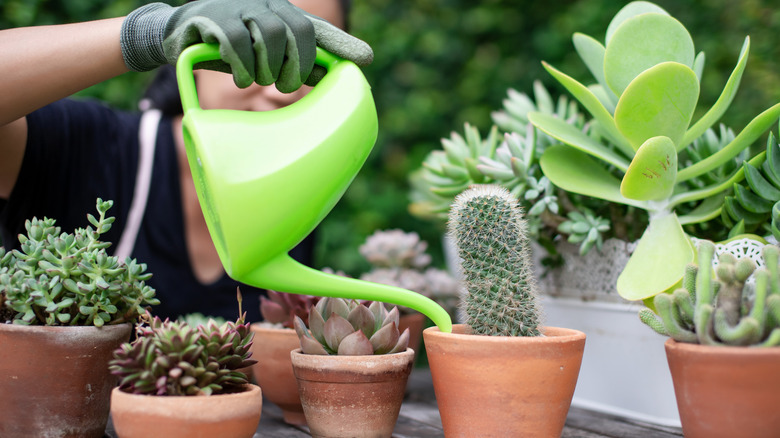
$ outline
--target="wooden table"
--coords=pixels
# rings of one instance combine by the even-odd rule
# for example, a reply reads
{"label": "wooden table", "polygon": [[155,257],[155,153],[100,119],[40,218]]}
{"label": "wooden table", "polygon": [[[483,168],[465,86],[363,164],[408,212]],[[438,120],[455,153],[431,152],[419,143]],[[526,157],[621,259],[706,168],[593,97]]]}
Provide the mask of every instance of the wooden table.
{"label": "wooden table", "polygon": [[[393,438],[444,438],[441,421],[435,399],[430,372],[427,368],[415,368],[411,374],[407,393],[393,434]],[[680,428],[654,425],[573,407],[569,411],[566,424],[561,438],[678,438],[683,436]],[[283,422],[281,409],[264,399],[260,424],[254,438],[300,438],[311,437],[306,427],[291,426]],[[110,423],[106,433],[106,438],[117,438]]]}

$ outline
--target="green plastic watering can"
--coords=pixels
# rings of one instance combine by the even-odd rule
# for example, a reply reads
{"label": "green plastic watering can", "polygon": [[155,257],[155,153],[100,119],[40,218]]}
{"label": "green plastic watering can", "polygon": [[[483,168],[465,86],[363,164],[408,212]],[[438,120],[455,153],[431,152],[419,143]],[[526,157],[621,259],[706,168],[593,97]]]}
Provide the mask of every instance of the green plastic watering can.
{"label": "green plastic watering can", "polygon": [[183,132],[187,154],[197,193],[211,237],[227,274],[235,280],[255,287],[293,293],[387,302],[412,308],[426,314],[442,331],[451,332],[451,320],[446,311],[427,297],[405,289],[328,274],[298,263],[287,253],[307,236],[334,207],[365,162],[377,138],[378,122],[376,110],[368,83],[357,65],[318,48],[316,63],[327,70],[327,74],[305,97],[289,106],[271,111],[203,110],[199,105],[192,68],[200,62],[220,59],[218,46],[213,44],[196,44],[186,49],[177,60],[177,76],[184,113]]}

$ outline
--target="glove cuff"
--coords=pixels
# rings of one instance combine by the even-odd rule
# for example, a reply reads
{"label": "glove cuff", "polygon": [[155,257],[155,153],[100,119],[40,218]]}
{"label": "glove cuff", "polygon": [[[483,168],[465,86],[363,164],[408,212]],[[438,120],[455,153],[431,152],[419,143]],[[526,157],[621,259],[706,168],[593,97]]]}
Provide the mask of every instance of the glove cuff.
{"label": "glove cuff", "polygon": [[152,70],[167,62],[163,49],[164,32],[166,25],[176,8],[163,3],[152,3],[135,10],[128,15],[123,22],[120,37],[120,44],[123,58],[126,65],[131,71],[142,72]]}

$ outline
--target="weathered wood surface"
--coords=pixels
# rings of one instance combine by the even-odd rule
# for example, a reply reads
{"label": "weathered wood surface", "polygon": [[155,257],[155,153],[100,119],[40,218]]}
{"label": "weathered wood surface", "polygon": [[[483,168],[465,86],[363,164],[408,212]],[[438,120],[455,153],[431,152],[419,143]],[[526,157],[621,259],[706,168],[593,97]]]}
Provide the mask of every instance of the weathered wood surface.
{"label": "weathered wood surface", "polygon": [[[415,369],[411,375],[407,393],[393,434],[393,438],[443,438],[442,424],[436,404],[429,369]],[[618,417],[577,408],[571,408],[561,438],[678,438],[684,436],[679,428],[669,427],[643,423]],[[307,428],[288,425],[282,421],[282,414],[279,408],[264,399],[261,421],[257,431],[253,438],[303,438],[310,437]],[[110,424],[106,433],[106,438],[118,438]],[[515,438],[510,433],[506,436]]]}

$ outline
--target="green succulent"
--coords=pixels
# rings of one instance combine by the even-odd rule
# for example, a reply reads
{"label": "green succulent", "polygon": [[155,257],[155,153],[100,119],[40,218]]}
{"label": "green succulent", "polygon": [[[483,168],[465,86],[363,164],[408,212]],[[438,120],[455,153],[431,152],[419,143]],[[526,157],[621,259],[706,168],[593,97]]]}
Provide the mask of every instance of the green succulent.
{"label": "green succulent", "polygon": [[327,355],[361,355],[392,354],[406,351],[409,339],[409,328],[400,333],[398,328],[400,316],[397,306],[388,312],[382,303],[375,301],[368,306],[353,300],[325,297],[309,310],[309,329],[300,317],[295,316],[295,329],[300,340],[301,350],[304,354]]}
{"label": "green succulent", "polygon": [[137,263],[133,258],[123,261],[105,252],[110,243],[99,241],[100,236],[108,231],[114,221],[114,217],[106,217],[106,213],[114,203],[97,198],[98,219],[88,213],[89,227],[76,229],[73,234],[61,232],[54,219],[45,218],[41,220],[34,218],[25,222],[27,234],[19,236],[20,249],[9,251],[0,248],[0,304],[14,324],[33,325],[93,325],[98,327],[108,324],[118,324],[134,320],[145,312],[145,307],[160,304],[155,297],[155,290],[144,283],[152,276],[146,271],[146,265]]}
{"label": "green succulent", "polygon": [[253,334],[248,323],[244,323],[243,317],[234,322],[226,322],[219,325],[212,319],[204,325],[192,325],[182,320],[171,322],[147,314],[148,325],[142,325],[137,328],[137,339],[131,343],[124,343],[114,353],[114,357],[109,364],[110,372],[119,377],[119,387],[126,392],[136,394],[182,396],[219,394],[233,391],[238,386],[249,382],[246,374],[238,370],[253,365],[257,361],[250,359]]}
{"label": "green succulent", "polygon": [[[671,337],[680,342],[697,343],[708,345],[723,345],[767,347],[780,345],[780,275],[779,270],[780,248],[770,244],[763,248],[764,267],[758,269],[750,258],[736,258],[727,252],[719,256],[714,279],[712,264],[716,246],[710,241],[701,241],[698,250],[698,265],[690,264],[686,269],[682,287],[669,294],[659,294],[654,297],[654,304],[657,314],[646,308],[639,312],[640,320],[660,334]],[[755,276],[755,288],[750,294],[745,285],[751,275]]]}

